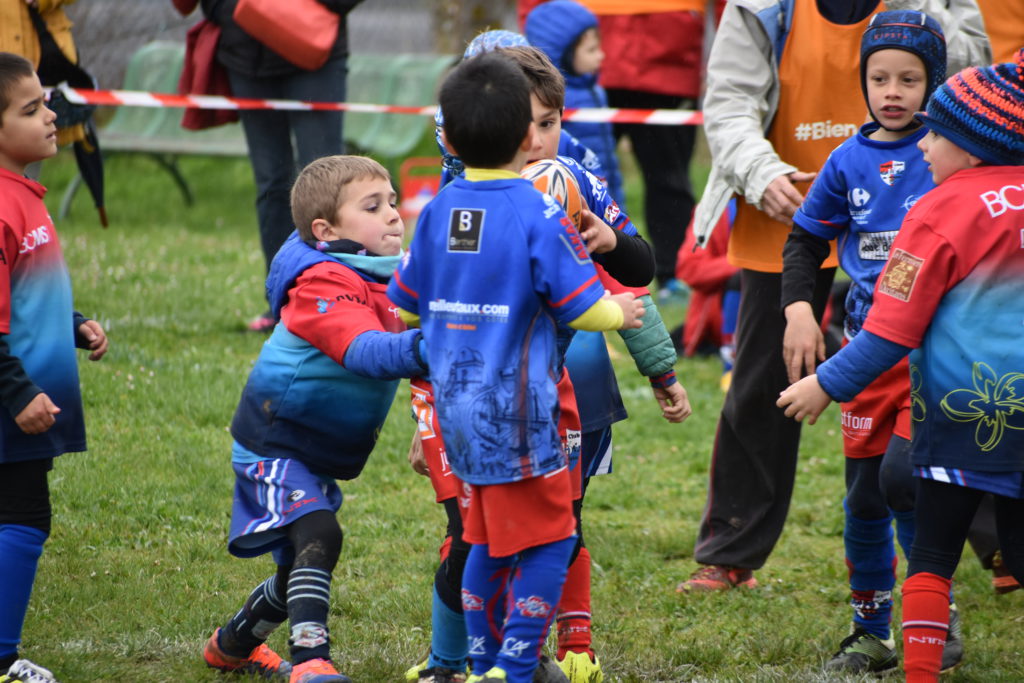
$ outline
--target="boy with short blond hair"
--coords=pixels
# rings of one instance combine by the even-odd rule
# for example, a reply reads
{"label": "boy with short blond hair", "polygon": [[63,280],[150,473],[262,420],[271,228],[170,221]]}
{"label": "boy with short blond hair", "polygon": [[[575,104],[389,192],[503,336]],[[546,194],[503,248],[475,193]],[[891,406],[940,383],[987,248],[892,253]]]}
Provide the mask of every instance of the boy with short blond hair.
{"label": "boy with short blond hair", "polygon": [[454,180],[421,214],[416,236],[389,290],[389,297],[408,314],[421,320],[428,341],[437,412],[452,470],[466,486],[459,502],[466,507],[464,538],[472,544],[463,576],[462,595],[475,681],[530,681],[558,602],[568,560],[576,541],[567,460],[556,430],[557,400],[554,378],[559,363],[555,335],[556,320],[579,329],[600,330],[639,326],[643,310],[628,293],[607,299],[582,239],[559,205],[518,176],[536,143],[527,79],[516,65],[500,55],[486,54],[466,60],[446,79],[441,91],[445,139],[467,167],[466,177]]}
{"label": "boy with short blond hair", "polygon": [[811,375],[784,390],[777,403],[789,417],[814,423],[831,400],[847,400],[910,352],[912,431],[911,453],[918,485],[915,506],[916,532],[903,589],[903,637],[906,680],[910,683],[936,682],[950,624],[948,601],[951,578],[960,559],[968,529],[983,495],[994,494],[999,538],[1004,561],[1017,580],[1024,580],[1024,538],[1019,521],[1024,518],[1024,432],[1020,419],[1024,354],[1021,350],[1019,330],[1024,311],[1019,285],[1024,266],[1021,232],[1022,203],[1015,199],[1024,182],[1024,49],[1009,63],[963,70],[946,81],[930,98],[926,112],[917,116],[930,131],[918,144],[938,186],[921,198],[907,214],[891,248],[889,260],[876,285],[873,305],[859,335]]}
{"label": "boy with short blond hair", "polygon": [[[426,372],[420,330],[407,330],[384,295],[386,286],[401,256],[404,228],[387,171],[379,163],[364,157],[334,156],[314,160],[300,173],[292,192],[293,217],[298,228],[274,258],[266,287],[278,323],[251,371],[231,426],[236,483],[228,550],[238,557],[252,557],[272,552],[278,570],[254,590],[241,610],[209,638],[204,651],[205,663],[216,669],[290,676],[291,683],[349,683],[331,662],[327,622],[332,574],[341,552],[342,532],[336,517],[343,495],[334,479],[354,479],[365,465],[390,408],[400,379]],[[286,618],[290,623],[291,665],[283,661],[264,642]]]}
{"label": "boy with short blond hair", "polygon": [[44,91],[31,63],[18,55],[0,52],[0,400],[6,410],[0,412],[0,557],[3,563],[3,579],[0,583],[0,680],[4,683],[53,683],[53,673],[18,656],[18,648],[39,559],[51,529],[52,513],[47,475],[59,455],[87,450],[75,347],[90,350],[89,360],[100,361],[107,349],[107,338],[102,326],[73,310],[71,284],[58,236],[43,200],[46,188],[23,175],[27,166],[57,154],[56,115],[46,107]]}

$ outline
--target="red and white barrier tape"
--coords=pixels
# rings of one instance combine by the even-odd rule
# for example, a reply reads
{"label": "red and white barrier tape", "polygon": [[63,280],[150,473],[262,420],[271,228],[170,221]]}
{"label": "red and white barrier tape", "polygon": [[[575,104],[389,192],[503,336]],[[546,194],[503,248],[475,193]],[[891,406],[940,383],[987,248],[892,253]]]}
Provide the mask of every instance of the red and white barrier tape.
{"label": "red and white barrier tape", "polygon": [[[253,110],[332,111],[372,113],[392,113],[412,115],[433,116],[436,110],[434,105],[424,107],[359,103],[311,102],[292,100],[255,99],[201,95],[182,95],[119,90],[100,90],[78,89],[62,85],[57,87],[71,103],[107,106],[125,106],[163,108],[183,108]],[[604,123],[630,123],[656,125],[699,125],[703,123],[702,111],[689,110],[591,108],[565,109],[563,117],[564,121]]]}

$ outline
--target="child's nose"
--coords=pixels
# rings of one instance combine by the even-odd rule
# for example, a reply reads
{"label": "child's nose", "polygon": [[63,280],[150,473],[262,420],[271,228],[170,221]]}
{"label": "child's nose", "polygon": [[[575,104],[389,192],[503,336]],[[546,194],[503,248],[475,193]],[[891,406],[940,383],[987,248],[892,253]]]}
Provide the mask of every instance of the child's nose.
{"label": "child's nose", "polygon": [[45,115],[44,119],[48,125],[49,124],[55,122],[57,118],[57,114],[51,109],[47,106],[44,105]]}

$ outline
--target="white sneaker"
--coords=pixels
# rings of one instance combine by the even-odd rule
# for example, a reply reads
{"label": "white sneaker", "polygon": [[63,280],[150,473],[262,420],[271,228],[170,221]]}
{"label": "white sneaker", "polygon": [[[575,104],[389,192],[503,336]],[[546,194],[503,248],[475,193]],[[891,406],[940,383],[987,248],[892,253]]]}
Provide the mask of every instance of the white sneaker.
{"label": "white sneaker", "polygon": [[5,675],[0,675],[0,683],[59,683],[50,671],[25,659],[19,659],[14,662]]}

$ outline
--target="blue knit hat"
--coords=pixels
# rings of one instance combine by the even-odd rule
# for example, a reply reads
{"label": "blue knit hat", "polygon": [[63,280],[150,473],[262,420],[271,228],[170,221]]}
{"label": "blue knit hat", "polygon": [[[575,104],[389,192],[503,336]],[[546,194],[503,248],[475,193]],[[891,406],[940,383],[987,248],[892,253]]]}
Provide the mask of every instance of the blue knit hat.
{"label": "blue knit hat", "polygon": [[[924,64],[927,82],[922,105],[946,78],[946,45],[941,27],[936,20],[922,12],[913,10],[894,10],[877,13],[871,19],[862,37],[860,53],[860,78],[863,95],[867,101],[866,71],[868,58],[874,52],[885,49],[898,49],[910,52],[920,58]],[[879,121],[868,108],[872,118]]]}
{"label": "blue knit hat", "polygon": [[527,15],[524,25],[524,32],[531,45],[542,50],[554,64],[567,74],[575,75],[572,67],[573,51],[583,33],[587,30],[598,26],[597,16],[586,7],[574,0],[550,0],[537,6]]}
{"label": "blue knit hat", "polygon": [[1015,55],[1013,62],[984,67],[969,67],[952,76],[933,94],[928,103],[926,113],[916,115],[927,127],[987,163],[995,165],[1024,165],[1024,48]]}

